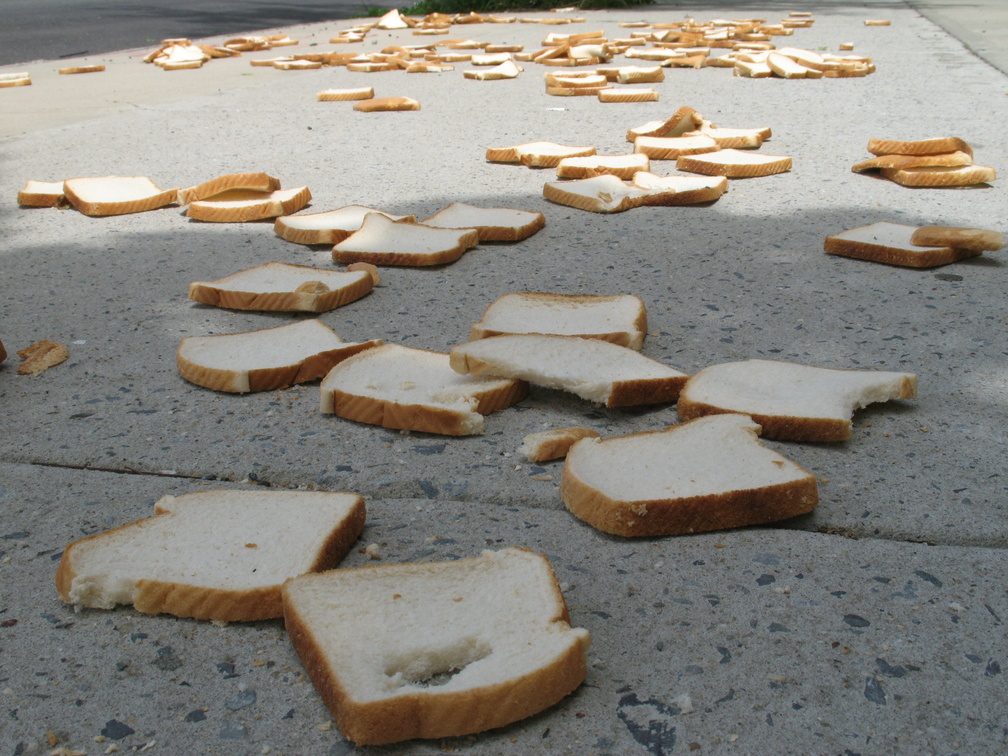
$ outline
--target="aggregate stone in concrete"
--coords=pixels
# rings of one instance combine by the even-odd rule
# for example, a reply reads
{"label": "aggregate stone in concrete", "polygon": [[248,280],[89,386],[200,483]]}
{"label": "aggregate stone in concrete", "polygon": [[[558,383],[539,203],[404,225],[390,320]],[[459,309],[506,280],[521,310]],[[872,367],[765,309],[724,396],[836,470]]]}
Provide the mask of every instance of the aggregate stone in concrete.
{"label": "aggregate stone in concrete", "polygon": [[[935,546],[772,529],[753,529],[683,538],[631,540],[608,538],[561,512],[514,506],[481,508],[468,501],[370,500],[367,526],[358,545],[376,545],[377,561],[355,548],[340,567],[456,559],[478,555],[484,549],[524,546],[549,555],[570,609],[571,622],[592,632],[587,680],[576,692],[549,710],[511,726],[476,736],[365,749],[375,753],[571,754],[774,753],[1003,752],[1008,735],[1003,693],[1008,602],[1004,587],[1004,550]],[[63,546],[82,535],[146,515],[160,495],[189,492],[201,484],[176,478],[73,471],[29,465],[1,464],[0,502],[6,514],[0,540],[0,644],[2,648],[0,749],[5,753],[45,753],[50,742],[89,753],[153,749],[164,754],[354,753],[338,731],[291,648],[280,620],[227,626],[136,612],[130,608],[75,611],[58,600],[52,579]]]}

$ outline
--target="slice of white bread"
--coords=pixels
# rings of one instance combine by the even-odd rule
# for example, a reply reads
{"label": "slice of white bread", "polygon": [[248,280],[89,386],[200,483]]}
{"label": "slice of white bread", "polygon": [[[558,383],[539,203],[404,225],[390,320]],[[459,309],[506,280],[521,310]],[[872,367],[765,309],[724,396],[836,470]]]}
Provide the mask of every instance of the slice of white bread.
{"label": "slice of white bread", "polygon": [[564,465],[560,489],[563,502],[576,517],[604,532],[627,537],[646,537],[694,533],[778,521],[811,511],[819,503],[815,475],[759,443],[760,426],[742,414],[725,414],[693,420],[661,431],[604,439],[586,439],[578,442],[569,450]]}
{"label": "slice of white bread", "polygon": [[691,107],[685,106],[680,108],[668,119],[664,121],[650,121],[638,127],[632,128],[627,132],[626,140],[633,143],[638,136],[670,137],[678,137],[699,127],[703,120],[701,115]]}
{"label": "slice of white bread", "polygon": [[454,202],[434,215],[421,221],[423,225],[438,228],[465,229],[469,228],[477,230],[479,242],[496,241],[516,242],[529,237],[545,226],[545,215],[537,211],[526,211],[508,208],[482,208],[459,202]]}
{"label": "slice of white bread", "polygon": [[274,224],[275,234],[290,242],[309,245],[318,244],[335,245],[362,227],[365,217],[370,213],[378,213],[396,221],[403,220],[414,223],[417,219],[412,215],[394,215],[365,206],[357,205],[350,205],[330,211],[317,213],[304,213],[278,217]]}
{"label": "slice of white bread", "polygon": [[331,256],[336,263],[369,262],[376,265],[423,266],[446,264],[459,259],[465,252],[478,244],[480,235],[475,229],[435,228],[420,224],[393,220],[379,213],[368,213],[365,218],[361,228],[333,247]]}
{"label": "slice of white bread", "polygon": [[279,617],[283,614],[281,586],[290,577],[335,567],[362,531],[365,520],[365,502],[358,494],[273,490],[256,491],[215,490],[162,498],[156,503],[154,516],[73,542],[64,551],[54,579],[61,599],[76,606],[110,609],[119,604],[132,604],[137,611],[221,621],[254,621]]}
{"label": "slice of white bread", "polygon": [[911,243],[916,245],[939,246],[950,246],[956,249],[978,252],[999,250],[1005,246],[1004,236],[999,232],[991,230],[978,228],[930,225],[916,228],[913,232],[910,239]]}
{"label": "slice of white bread", "polygon": [[582,439],[588,437],[599,438],[599,433],[594,430],[582,427],[571,427],[555,429],[529,434],[525,436],[519,451],[529,462],[543,462],[565,457],[573,444]]}
{"label": "slice of white bread", "polygon": [[194,186],[178,190],[178,200],[180,204],[186,205],[192,202],[207,199],[226,191],[233,190],[243,190],[259,192],[272,192],[281,188],[280,180],[265,173],[259,172],[252,173],[237,173],[223,175]]}
{"label": "slice of white bread", "polygon": [[373,289],[374,281],[369,271],[344,272],[276,262],[271,262],[233,274],[211,281],[190,283],[188,295],[190,300],[219,307],[242,310],[324,312],[334,309],[361,298]]}
{"label": "slice of white bread", "polygon": [[762,436],[773,439],[812,442],[842,441],[851,438],[853,412],[872,403],[916,397],[918,376],[908,373],[877,371],[828,369],[778,361],[748,360],[710,366],[691,377],[681,391],[676,411],[683,420],[719,413],[740,413],[750,415],[762,428]]}
{"label": "slice of white bread", "polygon": [[653,102],[658,101],[659,95],[657,91],[651,88],[608,87],[599,91],[597,95],[600,102],[607,103],[622,103]]}
{"label": "slice of white bread", "polygon": [[663,137],[639,136],[634,143],[634,152],[645,154],[651,159],[662,160],[675,160],[681,155],[701,154],[717,151],[721,148],[714,139],[707,135],[695,135],[697,136]]}
{"label": "slice of white bread", "polygon": [[868,151],[876,156],[893,154],[912,155],[929,155],[962,151],[973,157],[972,147],[959,137],[938,137],[920,140],[912,141],[881,139],[871,139],[868,144]]}
{"label": "slice of white bread", "polygon": [[0,73],[0,88],[8,88],[22,86],[28,86],[32,84],[29,72],[11,72],[7,73]]}
{"label": "slice of white bread", "polygon": [[528,384],[517,380],[462,376],[451,369],[448,354],[390,344],[366,351],[339,364],[327,374],[320,386],[320,411],[356,421],[391,428],[457,436],[481,434],[484,426],[483,415],[509,407],[527,395]]}
{"label": "slice of white bread", "polygon": [[595,154],[595,148],[591,146],[569,146],[546,141],[536,141],[511,147],[495,148],[487,148],[485,158],[489,162],[518,163],[531,167],[556,167],[562,159],[567,157],[588,156]]}
{"label": "slice of white bread", "polygon": [[333,366],[356,353],[376,347],[383,342],[379,339],[358,343],[342,341],[334,331],[317,319],[309,319],[287,325],[241,333],[182,338],[177,351],[177,367],[183,378],[198,385],[223,392],[244,393],[284,388],[294,384],[314,381],[326,375]]}
{"label": "slice of white bread", "polygon": [[686,374],[647,357],[636,351],[607,341],[569,336],[538,334],[516,334],[490,337],[455,346],[450,353],[450,367],[462,374],[520,379],[542,387],[568,391],[588,400],[610,407],[674,402],[687,378]]}
{"label": "slice of white bread", "polygon": [[789,171],[792,166],[792,159],[788,156],[776,156],[742,151],[735,149],[722,149],[716,152],[693,155],[684,155],[677,158],[677,168],[684,171],[709,175],[717,175],[732,178],[743,178],[762,177]]}
{"label": "slice of white bread", "polygon": [[696,131],[687,132],[684,136],[706,136],[712,138],[721,149],[746,149],[759,148],[766,139],[770,138],[772,131],[770,127],[747,128],[720,128],[711,126],[708,122],[704,122],[700,129]]}
{"label": "slice of white bread", "polygon": [[647,172],[637,172],[632,181],[633,186],[645,190],[646,194],[640,200],[641,204],[647,206],[676,206],[716,201],[722,194],[728,191],[729,185],[727,178],[723,176],[688,176],[682,175],[660,176]]}
{"label": "slice of white bread", "polygon": [[63,189],[67,200],[73,208],[88,216],[107,216],[136,213],[156,209],[177,202],[178,189],[163,190],[156,186],[149,178],[142,177],[106,176],[67,179],[63,183]]}
{"label": "slice of white bread", "polygon": [[405,111],[417,111],[421,110],[421,105],[419,101],[408,97],[400,96],[373,98],[358,101],[354,104],[353,109],[359,112],[382,112]]}
{"label": "slice of white bread", "polygon": [[571,157],[562,159],[556,169],[557,177],[565,179],[579,179],[608,174],[616,176],[624,180],[632,179],[636,172],[650,170],[650,161],[648,156],[642,152],[636,152],[631,154],[604,156]]}
{"label": "slice of white bread", "polygon": [[471,327],[470,337],[472,341],[498,335],[535,333],[574,336],[600,339],[640,351],[647,331],[647,316],[644,302],[635,295],[575,295],[534,292],[520,292],[502,295],[487,307],[480,320]]}
{"label": "slice of white bread", "polygon": [[17,198],[18,204],[24,207],[62,207],[68,205],[64,192],[62,181],[51,182],[28,180],[23,189],[19,191]]}
{"label": "slice of white bread", "polygon": [[994,168],[973,163],[969,165],[943,167],[883,168],[880,173],[883,177],[903,186],[912,187],[951,187],[968,186],[990,182],[996,180],[996,172]]}
{"label": "slice of white bread", "polygon": [[543,189],[544,197],[553,202],[590,212],[605,213],[623,212],[643,204],[642,199],[648,192],[628,184],[618,177],[609,173],[589,178],[569,181],[545,182]]}
{"label": "slice of white bread", "polygon": [[357,87],[359,88],[341,89],[328,89],[317,92],[317,101],[349,101],[369,99],[373,98],[375,93],[373,87]]}
{"label": "slice of white bread", "polygon": [[[513,60],[505,60],[498,65],[487,69],[478,71],[468,70],[463,71],[464,78],[468,79],[484,81],[513,79],[519,76],[523,69],[516,64]],[[473,62],[476,66],[476,56],[473,56]]]}
{"label": "slice of white bread", "polygon": [[569,614],[548,558],[525,549],[509,548],[477,557],[436,563],[415,563],[337,570],[292,579],[283,586],[285,624],[293,646],[344,735],[359,745],[389,743],[418,738],[443,738],[481,732],[520,720],[549,708],[577,688],[585,677],[589,633],[582,628],[571,628]]}
{"label": "slice of white bread", "polygon": [[269,191],[263,191],[239,189],[226,190],[205,200],[192,201],[188,206],[186,212],[187,217],[206,222],[234,223],[256,221],[295,213],[306,205],[311,199],[311,193],[306,185],[292,189]]}
{"label": "slice of white bread", "polygon": [[980,254],[982,250],[973,250],[969,248],[955,248],[950,245],[924,246],[913,242],[913,236],[918,228],[914,226],[881,221],[870,225],[848,230],[825,238],[824,251],[832,254],[905,267],[928,268],[947,264]]}
{"label": "slice of white bread", "polygon": [[877,156],[863,161],[852,166],[852,172],[864,172],[869,170],[891,168],[953,167],[972,165],[972,156],[962,151],[929,155],[908,155],[890,154]]}

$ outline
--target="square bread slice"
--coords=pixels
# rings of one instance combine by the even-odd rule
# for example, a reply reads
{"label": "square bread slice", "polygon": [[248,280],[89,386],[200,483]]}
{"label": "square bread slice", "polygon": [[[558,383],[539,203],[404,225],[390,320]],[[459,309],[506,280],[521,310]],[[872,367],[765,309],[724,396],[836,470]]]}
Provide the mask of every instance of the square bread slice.
{"label": "square bread slice", "polygon": [[190,300],[219,307],[241,310],[323,312],[334,309],[361,298],[374,288],[374,278],[365,270],[344,272],[276,262],[270,262],[211,281],[190,283],[188,295]]}
{"label": "square bread slice", "polygon": [[531,292],[504,294],[486,308],[480,320],[471,327],[470,337],[472,341],[498,335],[540,333],[600,339],[639,351],[642,347],[647,330],[647,318],[645,304],[639,297],[631,295],[577,295]]}
{"label": "square bread slice", "polygon": [[223,175],[197,185],[179,190],[179,203],[185,205],[195,201],[208,199],[229,190],[244,190],[260,192],[272,192],[281,189],[280,180],[265,173],[257,172],[253,173],[237,173]]}
{"label": "square bread slice", "polygon": [[973,163],[969,165],[942,167],[886,168],[881,169],[881,176],[903,186],[910,187],[952,187],[969,186],[987,183],[996,180],[996,171],[991,167]]}
{"label": "square bread slice", "polygon": [[362,227],[332,248],[333,261],[342,263],[364,262],[380,265],[413,266],[426,266],[446,264],[456,261],[468,250],[476,246],[480,240],[478,230],[471,228],[437,228],[404,221],[395,221],[379,213],[369,213],[365,217]]}
{"label": "square bread slice", "polygon": [[526,718],[551,707],[579,686],[586,674],[586,652],[591,640],[587,630],[571,627],[568,611],[548,558],[524,549],[508,548],[476,557],[436,563],[412,563],[337,570],[292,579],[283,586],[285,625],[294,648],[345,737],[360,745],[376,745],[418,738],[442,738],[481,732]]}
{"label": "square bread slice", "polygon": [[357,343],[342,341],[334,331],[317,319],[309,319],[287,325],[241,333],[182,338],[177,351],[177,367],[182,377],[191,382],[214,390],[232,393],[245,393],[284,388],[294,384],[314,381],[326,375],[333,366],[354,354],[381,345],[380,339]]}
{"label": "square bread slice", "polygon": [[937,137],[914,141],[882,139],[871,139],[868,144],[868,151],[876,156],[896,154],[909,155],[930,155],[960,151],[965,152],[972,158],[973,152],[971,146],[959,137]]}
{"label": "square bread slice", "polygon": [[489,162],[516,163],[531,167],[556,167],[563,158],[595,155],[595,148],[591,146],[569,146],[547,141],[539,141],[526,143],[511,147],[487,148],[485,159]]}
{"label": "square bread slice", "polygon": [[633,142],[640,136],[665,137],[678,137],[699,127],[703,120],[701,115],[691,107],[683,106],[676,111],[672,116],[663,121],[650,121],[640,126],[629,129],[626,135],[626,141]]}
{"label": "square bread slice", "polygon": [[983,250],[975,250],[968,247],[956,248],[948,244],[928,246],[913,242],[913,238],[919,227],[915,226],[882,221],[852,229],[827,237],[824,243],[824,249],[827,253],[904,267],[927,268],[944,265],[978,255]]}
{"label": "square bread slice", "polygon": [[1005,246],[1004,236],[999,232],[991,230],[978,228],[931,225],[920,227],[913,231],[910,240],[912,244],[919,245],[950,246],[958,250],[966,250],[979,253],[985,251],[997,251]]}
{"label": "square bread slice", "polygon": [[562,159],[556,169],[557,177],[563,179],[580,179],[609,174],[624,180],[631,180],[636,172],[650,170],[650,161],[648,155],[636,150],[633,154],[605,156],[570,157]]}
{"label": "square bread slice", "polygon": [[693,136],[671,137],[661,137],[639,136],[634,143],[634,152],[647,155],[650,159],[661,160],[675,160],[681,155],[703,154],[720,150],[721,148],[715,140],[708,135],[700,134]]}
{"label": "square bread slice", "polygon": [[588,400],[611,407],[675,402],[688,375],[647,357],[636,351],[604,340],[545,334],[517,334],[495,336],[456,346],[450,351],[450,365],[457,373],[518,379],[543,387],[567,391]]}
{"label": "square bread slice", "polygon": [[722,149],[716,152],[694,155],[684,155],[677,158],[677,169],[707,175],[717,175],[729,178],[742,178],[763,177],[789,171],[792,166],[792,159],[788,156],[776,156],[742,151],[735,149]]}
{"label": "square bread slice", "polygon": [[395,215],[366,206],[350,205],[332,211],[280,216],[275,220],[274,230],[277,235],[290,242],[308,245],[320,244],[333,245],[340,243],[363,225],[364,220],[369,213],[377,213],[396,221],[417,222],[414,215]]}
{"label": "square bread slice", "polygon": [[909,373],[878,371],[828,369],[784,362],[757,359],[709,366],[691,377],[681,391],[677,408],[680,418],[687,420],[718,413],[739,413],[748,415],[761,426],[763,437],[781,440],[813,442],[843,441],[851,438],[853,411],[869,404],[917,397],[917,376]]}
{"label": "square bread slice", "polygon": [[327,374],[320,387],[320,411],[354,421],[391,428],[457,436],[482,434],[485,415],[509,407],[527,395],[529,386],[521,380],[463,376],[451,369],[448,354],[390,344],[367,351],[338,365]]}
{"label": "square bread slice", "polygon": [[560,488],[562,501],[573,515],[604,532],[627,537],[648,537],[686,534],[772,522],[812,511],[819,502],[815,475],[763,445],[757,439],[761,427],[742,414],[722,414],[698,419],[655,432],[647,432],[602,440],[589,438],[576,442],[567,453]]}
{"label": "square bread slice", "polygon": [[207,222],[232,223],[257,221],[295,213],[306,205],[311,199],[311,193],[307,186],[284,190],[264,191],[241,189],[231,189],[215,194],[208,199],[193,201],[187,207],[186,216],[195,220]]}
{"label": "square bread slice", "polygon": [[65,548],[56,573],[56,585],[61,599],[78,607],[109,609],[121,604],[132,604],[137,611],[219,621],[255,621],[283,616],[281,585],[289,578],[334,567],[343,558],[364,527],[365,505],[362,496],[350,493],[327,493],[273,489],[260,491],[218,490],[163,497],[155,505],[154,516],[75,541]]}
{"label": "square bread slice", "polygon": [[876,169],[897,168],[954,167],[972,165],[972,156],[962,151],[929,155],[902,155],[894,154],[877,156],[863,161],[852,166],[852,172],[863,172]]}
{"label": "square bread slice", "polygon": [[88,216],[109,216],[142,212],[164,207],[177,201],[178,189],[162,190],[147,177],[104,176],[67,179],[63,183],[64,196],[73,208]]}
{"label": "square bread slice", "polygon": [[454,202],[434,215],[421,221],[423,225],[436,228],[465,229],[476,229],[480,242],[494,241],[515,242],[529,237],[545,227],[545,215],[537,211],[526,211],[508,208],[482,208],[459,202]]}

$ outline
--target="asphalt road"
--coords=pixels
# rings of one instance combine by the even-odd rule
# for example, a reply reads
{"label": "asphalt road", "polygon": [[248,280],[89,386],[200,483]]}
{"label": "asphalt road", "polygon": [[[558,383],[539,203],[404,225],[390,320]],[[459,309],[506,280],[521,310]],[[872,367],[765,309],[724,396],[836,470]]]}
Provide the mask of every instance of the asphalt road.
{"label": "asphalt road", "polygon": [[293,2],[266,0],[3,0],[3,21],[0,25],[0,66],[43,59],[47,60],[150,46],[152,42],[171,37],[197,38],[252,31],[296,24],[365,16],[367,7],[385,5],[381,0],[297,0]]}

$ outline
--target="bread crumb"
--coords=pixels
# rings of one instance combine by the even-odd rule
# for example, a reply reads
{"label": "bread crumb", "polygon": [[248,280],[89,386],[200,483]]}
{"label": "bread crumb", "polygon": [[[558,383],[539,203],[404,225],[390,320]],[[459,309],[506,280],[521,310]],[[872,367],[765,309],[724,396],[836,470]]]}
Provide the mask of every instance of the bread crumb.
{"label": "bread crumb", "polygon": [[48,340],[42,340],[16,352],[24,360],[17,370],[19,374],[36,375],[67,360],[69,355],[67,349],[64,345]]}
{"label": "bread crumb", "polygon": [[332,728],[332,722],[328,721],[320,724],[316,726],[316,729],[320,731],[330,731]]}
{"label": "bread crumb", "polygon": [[374,560],[378,560],[382,559],[382,554],[381,554],[379,545],[376,543],[371,543],[363,549],[363,553],[365,553],[370,559]]}

